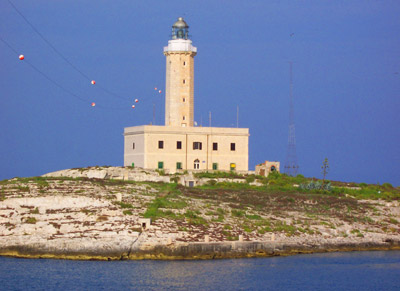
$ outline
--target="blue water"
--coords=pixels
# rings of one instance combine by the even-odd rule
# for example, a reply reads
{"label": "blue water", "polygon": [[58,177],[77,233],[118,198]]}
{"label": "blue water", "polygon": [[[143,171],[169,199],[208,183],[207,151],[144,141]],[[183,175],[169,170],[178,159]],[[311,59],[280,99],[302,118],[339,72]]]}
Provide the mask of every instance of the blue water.
{"label": "blue water", "polygon": [[20,259],[0,257],[0,290],[137,290],[141,289],[152,290],[356,290],[360,291],[371,290],[400,290],[400,251],[357,252],[318,254],[268,258],[201,261],[115,261],[111,262],[93,261],[80,261],[29,259]]}

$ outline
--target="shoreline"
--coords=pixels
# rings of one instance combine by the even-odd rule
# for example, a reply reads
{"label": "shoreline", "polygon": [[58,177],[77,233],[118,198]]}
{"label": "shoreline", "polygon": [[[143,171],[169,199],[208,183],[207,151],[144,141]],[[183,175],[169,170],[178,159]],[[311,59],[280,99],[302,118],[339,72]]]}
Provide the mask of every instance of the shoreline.
{"label": "shoreline", "polygon": [[0,182],[0,256],[86,260],[138,260],[142,259],[179,260],[285,256],[301,253],[315,253],[339,251],[384,250],[400,249],[400,200],[370,199],[362,196],[330,193],[314,193],[291,191],[282,191],[266,185],[258,186],[243,178],[238,181],[226,178],[218,178],[215,185],[209,185],[207,178],[197,177],[198,185],[206,183],[204,187],[186,187],[170,179],[185,180],[183,176],[165,176],[153,171],[112,167],[102,168],[74,169],[47,174],[43,177],[19,178]]}
{"label": "shoreline", "polygon": [[143,248],[131,250],[127,248],[118,248],[100,251],[95,249],[89,250],[81,250],[77,249],[73,251],[55,250],[51,251],[44,245],[28,246],[30,245],[11,246],[0,249],[0,256],[19,258],[44,259],[87,260],[109,261],[124,260],[201,260],[224,259],[247,258],[286,256],[301,254],[323,253],[332,252],[365,251],[377,251],[400,250],[400,241],[389,240],[382,242],[374,242],[370,241],[347,243],[326,243],[318,245],[289,243],[269,242],[201,242],[183,243],[167,245],[154,245]]}

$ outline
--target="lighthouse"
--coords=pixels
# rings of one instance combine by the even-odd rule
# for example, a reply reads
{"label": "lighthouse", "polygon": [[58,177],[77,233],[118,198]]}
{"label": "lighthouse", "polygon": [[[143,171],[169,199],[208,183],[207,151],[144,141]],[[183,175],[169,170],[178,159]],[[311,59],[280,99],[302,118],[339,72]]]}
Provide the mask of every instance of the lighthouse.
{"label": "lighthouse", "polygon": [[168,46],[164,47],[164,54],[166,57],[166,68],[165,113],[165,126],[174,126],[189,127],[193,126],[194,120],[194,57],[197,52],[197,48],[192,45],[192,41],[189,37],[189,27],[182,17],[179,17],[177,21],[173,24],[171,38],[168,42]]}
{"label": "lighthouse", "polygon": [[128,127],[124,128],[124,166],[164,170],[168,173],[191,171],[227,171],[248,172],[248,150],[249,128],[241,128],[211,127],[194,126],[194,58],[197,53],[197,48],[193,46],[189,33],[189,27],[183,18],[179,17],[172,25],[172,32],[168,41],[168,45],[163,48],[163,52],[166,58],[165,118],[165,125],[145,125]]}

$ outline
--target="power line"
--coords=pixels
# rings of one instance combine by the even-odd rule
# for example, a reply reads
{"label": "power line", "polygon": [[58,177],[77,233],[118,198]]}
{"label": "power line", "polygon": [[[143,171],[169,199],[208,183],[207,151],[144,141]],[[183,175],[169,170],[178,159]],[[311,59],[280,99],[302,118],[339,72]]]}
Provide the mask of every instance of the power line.
{"label": "power line", "polygon": [[[90,102],[90,100],[88,100],[76,94],[70,90],[66,88],[59,83],[57,82],[39,69],[29,61],[25,59],[24,60],[23,62],[28,64],[31,68],[41,75],[49,81],[54,85],[56,86],[66,93],[78,99],[86,104]],[[20,53],[5,40],[1,37],[0,36],[0,40],[11,50],[18,56]],[[123,108],[108,107],[102,106],[97,106],[96,104],[97,107],[111,109],[118,109],[116,110],[122,109],[126,109],[125,107]]]}
{"label": "power line", "polygon": [[[53,51],[67,63],[76,71],[87,80],[90,81],[93,80],[81,70],[77,67],[71,62],[53,45],[44,36],[22,13],[10,0],[8,0],[9,3],[13,8],[25,21],[39,36]],[[97,85],[98,88],[102,90],[108,94],[121,99],[128,100],[128,98],[125,98],[117,94],[110,91],[102,86]]]}

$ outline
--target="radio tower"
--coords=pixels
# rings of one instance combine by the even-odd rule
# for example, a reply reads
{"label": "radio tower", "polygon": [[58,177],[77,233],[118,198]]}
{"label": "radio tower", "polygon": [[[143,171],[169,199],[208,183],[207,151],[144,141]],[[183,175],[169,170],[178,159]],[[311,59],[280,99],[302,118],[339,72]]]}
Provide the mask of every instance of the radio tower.
{"label": "radio tower", "polygon": [[294,117],[293,94],[293,87],[292,66],[294,62],[290,61],[290,103],[289,122],[289,126],[288,145],[286,159],[284,167],[284,171],[287,175],[292,176],[296,176],[299,168],[297,161],[296,148],[295,130]]}

